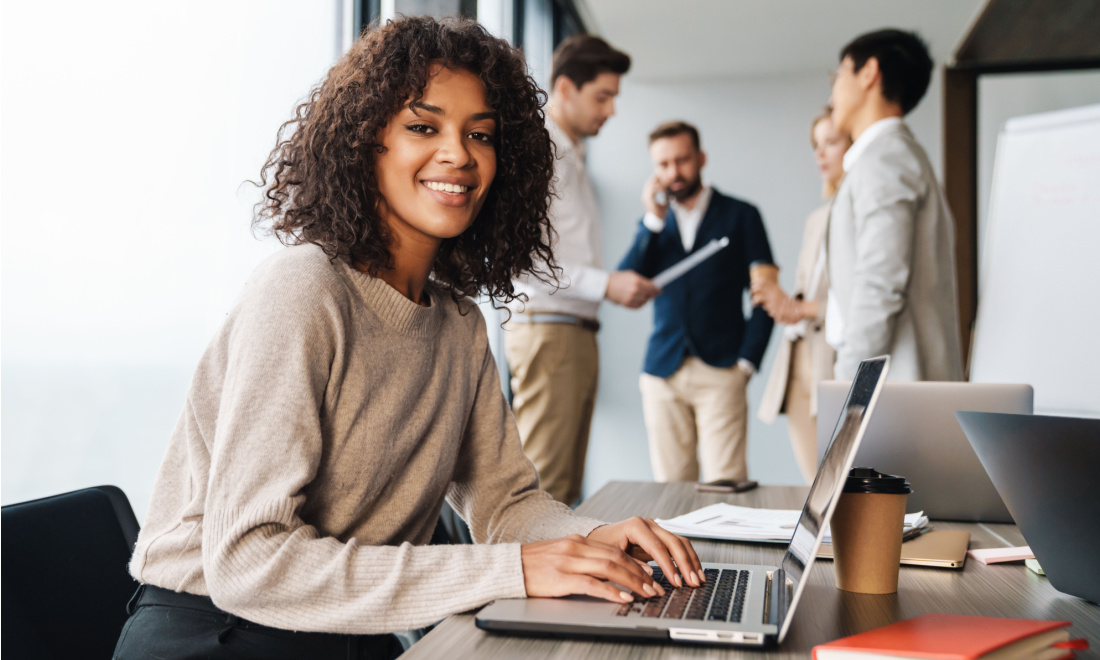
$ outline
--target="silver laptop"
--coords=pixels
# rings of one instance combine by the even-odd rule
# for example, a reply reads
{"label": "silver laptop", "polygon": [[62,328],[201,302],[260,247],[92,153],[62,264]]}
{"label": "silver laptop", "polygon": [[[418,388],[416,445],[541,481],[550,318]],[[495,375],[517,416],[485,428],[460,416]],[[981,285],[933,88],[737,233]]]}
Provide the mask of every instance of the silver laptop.
{"label": "silver laptop", "polygon": [[1100,604],[1100,564],[1097,560],[1100,540],[1100,498],[1095,494],[1097,477],[1100,472],[1100,419],[1028,415],[1017,415],[959,411],[957,417],[978,456],[1019,525],[1020,530],[1053,588]]}
{"label": "silver laptop", "polygon": [[495,631],[673,640],[681,642],[763,647],[783,642],[828,523],[873,410],[888,369],[888,356],[864,360],[859,366],[834,431],[832,444],[820,467],[791,540],[779,566],[702,563],[707,582],[700,588],[674,588],[655,566],[655,572],[667,595],[620,604],[585,596],[496,600],[475,616],[478,628]]}
{"label": "silver laptop", "polygon": [[[876,411],[855,459],[855,465],[874,468],[881,472],[905,476],[913,487],[907,506],[907,512],[923,511],[931,519],[1007,523],[1014,521],[954,416],[957,410],[1028,414],[1033,411],[1033,391],[1030,385],[950,382],[890,382],[884,386]],[[819,461],[831,441],[825,421],[836,417],[844,404],[849,384],[845,381],[826,381],[819,384],[817,444]]]}

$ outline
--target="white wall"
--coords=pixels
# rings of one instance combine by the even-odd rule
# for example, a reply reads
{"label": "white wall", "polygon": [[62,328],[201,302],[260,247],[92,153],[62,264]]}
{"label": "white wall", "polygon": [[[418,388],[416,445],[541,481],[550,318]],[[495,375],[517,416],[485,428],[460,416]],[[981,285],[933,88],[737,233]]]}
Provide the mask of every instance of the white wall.
{"label": "white wall", "polygon": [[257,176],[281,124],[340,54],[342,2],[303,0],[165,3],[130,0],[70,2],[5,3],[2,30],[2,217],[3,227],[2,498],[7,503],[109,482],[124,488],[141,518],[195,364],[253,267],[277,245],[273,240],[257,241],[250,232],[251,207],[258,193],[243,181]]}
{"label": "white wall", "polygon": [[[693,81],[681,83],[633,82],[627,74],[617,106],[618,113],[590,143],[589,160],[600,201],[605,233],[605,266],[614,267],[629,245],[642,211],[640,196],[642,183],[651,172],[646,144],[649,131],[662,121],[679,117],[698,126],[708,159],[703,177],[722,191],[754,203],[761,210],[784,286],[791,287],[805,218],[820,202],[820,183],[810,147],[810,123],[829,99],[828,79],[819,74],[751,79]],[[601,377],[585,483],[585,494],[592,494],[609,479],[652,480],[637,381],[652,321],[652,306],[633,312],[605,303],[601,312],[603,327],[599,335]],[[790,448],[784,419],[769,427],[754,417],[779,339],[776,329],[760,374],[749,384],[749,476],[769,484],[798,484],[802,482]],[[938,75],[932,82],[927,96],[909,118],[909,123],[940,173],[941,147],[941,89]]]}

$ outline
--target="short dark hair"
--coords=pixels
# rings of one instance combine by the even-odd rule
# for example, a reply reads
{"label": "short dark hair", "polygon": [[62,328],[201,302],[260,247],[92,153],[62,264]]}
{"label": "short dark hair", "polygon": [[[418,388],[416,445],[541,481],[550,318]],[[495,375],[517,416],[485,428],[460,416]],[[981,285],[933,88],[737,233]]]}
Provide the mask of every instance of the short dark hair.
{"label": "short dark hair", "polygon": [[675,120],[662,123],[649,134],[649,144],[651,145],[657,140],[683,134],[689,135],[696,151],[701,151],[699,134],[698,130],[692,125],[680,120]]}
{"label": "short dark hair", "polygon": [[883,29],[861,35],[846,45],[840,52],[840,61],[849,56],[853,63],[853,71],[858,72],[872,56],[877,60],[881,76],[883,97],[901,106],[903,114],[907,114],[920,102],[928,88],[933,68],[933,61],[924,42],[916,33],[893,29]]}
{"label": "short dark hair", "polygon": [[595,79],[599,74],[608,72],[623,75],[629,70],[631,63],[630,56],[613,48],[601,38],[585,34],[579,34],[566,38],[555,50],[553,54],[551,77],[551,87],[560,76],[566,76],[579,88]]}

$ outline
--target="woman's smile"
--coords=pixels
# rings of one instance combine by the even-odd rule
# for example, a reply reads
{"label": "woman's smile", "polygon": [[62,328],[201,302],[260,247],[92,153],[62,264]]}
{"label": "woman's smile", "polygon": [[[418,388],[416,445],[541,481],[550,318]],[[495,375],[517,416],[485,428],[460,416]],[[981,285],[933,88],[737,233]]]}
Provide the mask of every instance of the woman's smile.
{"label": "woman's smile", "polygon": [[419,182],[427,189],[430,197],[440,204],[451,207],[462,207],[468,205],[473,198],[473,193],[478,186],[468,180],[458,180],[447,177],[439,177],[441,178],[423,179]]}

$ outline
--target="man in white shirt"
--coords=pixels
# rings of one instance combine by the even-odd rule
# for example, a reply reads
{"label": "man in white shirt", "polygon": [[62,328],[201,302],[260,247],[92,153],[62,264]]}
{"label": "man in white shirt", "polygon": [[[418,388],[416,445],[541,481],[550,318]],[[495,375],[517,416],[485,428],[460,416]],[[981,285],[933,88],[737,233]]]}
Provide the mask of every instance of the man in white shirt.
{"label": "man in white shirt", "polygon": [[505,329],[505,350],[512,377],[513,409],[525,451],[539,472],[542,488],[564,504],[572,504],[579,498],[598,382],[597,317],[600,303],[605,299],[628,308],[640,308],[660,291],[651,281],[631,271],[608,272],[602,268],[602,241],[598,205],[585,164],[585,138],[593,137],[614,113],[614,100],[619,92],[620,77],[628,71],[631,58],[595,36],[577,35],[564,40],[554,53],[546,125],[556,149],[554,194],[549,213],[555,234],[552,245],[560,286],[529,277],[516,282],[516,291],[527,295],[527,301],[516,300],[508,306],[512,315]]}
{"label": "man in white shirt", "polygon": [[826,313],[826,339],[837,351],[835,374],[838,379],[852,379],[860,360],[882,354],[891,354],[891,380],[961,380],[963,376],[959,330],[953,221],[929,160],[902,119],[922,100],[934,67],[923,41],[914,33],[888,29],[862,35],[844,47],[832,91],[833,123],[838,131],[849,133],[855,141],[844,157],[845,175],[831,207],[826,245],[830,289]]}

